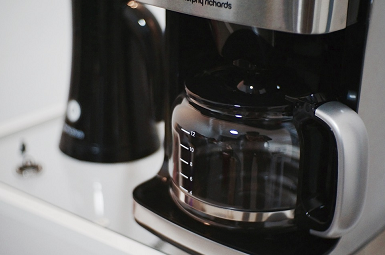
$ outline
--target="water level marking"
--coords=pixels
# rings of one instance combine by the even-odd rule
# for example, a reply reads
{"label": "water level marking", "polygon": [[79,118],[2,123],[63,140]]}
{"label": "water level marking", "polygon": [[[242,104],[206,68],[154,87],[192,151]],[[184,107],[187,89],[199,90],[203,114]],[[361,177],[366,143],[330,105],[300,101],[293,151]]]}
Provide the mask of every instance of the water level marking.
{"label": "water level marking", "polygon": [[182,144],[180,144],[181,147],[187,150],[189,150],[189,147],[186,146]]}
{"label": "water level marking", "polygon": [[179,174],[183,176],[181,177],[187,178],[185,179],[189,179],[188,176],[187,176],[184,174],[180,172]]}
{"label": "water level marking", "polygon": [[181,186],[178,186],[187,193],[188,193],[188,190]]}
{"label": "water level marking", "polygon": [[187,134],[190,134],[190,132],[182,128],[180,129]]}
{"label": "water level marking", "polygon": [[189,162],[185,161],[184,159],[180,158],[181,161],[186,164],[189,165]]}

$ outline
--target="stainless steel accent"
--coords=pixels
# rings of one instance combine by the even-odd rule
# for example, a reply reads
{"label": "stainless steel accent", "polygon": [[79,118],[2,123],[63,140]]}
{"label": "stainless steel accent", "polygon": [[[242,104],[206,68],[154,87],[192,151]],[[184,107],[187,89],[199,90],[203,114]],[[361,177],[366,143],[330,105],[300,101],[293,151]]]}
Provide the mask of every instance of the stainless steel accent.
{"label": "stainless steel accent", "polygon": [[[343,29],[347,26],[348,20],[348,12],[349,0],[262,0],[248,1],[224,0],[140,0],[140,2],[157,6],[170,10],[202,17],[233,23],[280,31],[305,34],[316,34],[327,33]],[[349,20],[353,19],[349,16]]]}
{"label": "stainless steel accent", "polygon": [[242,222],[277,222],[290,220],[294,219],[294,209],[281,211],[267,212],[252,212],[236,210],[215,206],[200,200],[186,193],[179,188],[177,186],[173,181],[171,194],[177,202],[181,204],[183,208],[189,207],[200,212],[209,216],[223,219],[228,220]]}
{"label": "stainless steel accent", "polygon": [[194,253],[201,254],[227,254],[231,255],[242,254],[246,254],[241,252],[220,244],[212,241],[176,225],[152,212],[138,203],[134,201],[134,216],[137,222],[156,232],[160,235],[165,237],[171,240],[179,245],[188,249],[194,250]]}
{"label": "stainless steel accent", "polygon": [[357,113],[342,103],[336,102],[329,102],[322,105],[316,109],[315,115],[327,124],[331,129],[336,139],[338,155],[338,172],[336,205],[333,220],[329,228],[323,232],[311,230],[311,233],[318,236],[329,238],[336,238],[341,236],[353,228],[358,222],[363,210],[367,183],[368,161],[368,137],[365,125]]}

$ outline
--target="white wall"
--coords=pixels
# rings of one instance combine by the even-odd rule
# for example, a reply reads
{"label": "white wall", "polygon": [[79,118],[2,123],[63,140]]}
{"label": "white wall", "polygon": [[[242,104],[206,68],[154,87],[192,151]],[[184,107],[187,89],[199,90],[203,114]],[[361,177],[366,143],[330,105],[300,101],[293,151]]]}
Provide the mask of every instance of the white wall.
{"label": "white wall", "polygon": [[71,6],[69,0],[51,0],[22,1],[4,0],[0,5],[0,127],[0,135],[11,131],[7,129],[16,129],[37,119],[63,111],[68,91],[70,74],[72,37],[71,18]]}
{"label": "white wall", "polygon": [[154,15],[157,19],[159,23],[159,24],[163,31],[164,31],[165,27],[165,10],[161,8],[149,5],[146,5],[146,6]]}

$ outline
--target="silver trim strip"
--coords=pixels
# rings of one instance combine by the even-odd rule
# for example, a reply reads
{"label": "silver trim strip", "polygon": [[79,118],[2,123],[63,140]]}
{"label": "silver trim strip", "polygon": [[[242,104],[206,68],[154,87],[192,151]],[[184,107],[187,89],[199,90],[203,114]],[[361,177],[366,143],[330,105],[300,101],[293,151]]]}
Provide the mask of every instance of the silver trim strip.
{"label": "silver trim strip", "polygon": [[328,33],[346,28],[347,21],[349,0],[255,0],[251,1],[233,0],[140,0],[140,2],[157,6],[170,10],[197,16],[212,19],[244,25],[280,31],[305,34],[315,34]]}
{"label": "silver trim strip", "polygon": [[336,205],[333,220],[330,226],[327,230],[322,232],[311,230],[311,233],[318,236],[330,238],[340,237],[354,227],[358,222],[363,210],[367,183],[368,161],[368,137],[365,125],[357,113],[342,103],[336,102],[328,102],[316,109],[315,115],[327,124],[333,132],[336,139],[338,155],[338,172]]}
{"label": "silver trim strip", "polygon": [[288,210],[268,212],[252,212],[236,210],[227,208],[223,208],[209,204],[203,201],[199,200],[184,192],[172,181],[172,189],[171,193],[174,197],[181,205],[184,208],[191,208],[190,210],[195,210],[211,217],[219,218],[232,221],[245,222],[249,222],[253,223],[258,222],[278,222],[290,220],[294,219],[295,209]]}
{"label": "silver trim strip", "polygon": [[241,252],[220,244],[205,238],[187,230],[167,220],[152,212],[146,208],[134,201],[134,216],[136,221],[162,236],[166,237],[179,245],[187,248],[196,252],[200,254],[226,254],[233,255],[246,254]]}

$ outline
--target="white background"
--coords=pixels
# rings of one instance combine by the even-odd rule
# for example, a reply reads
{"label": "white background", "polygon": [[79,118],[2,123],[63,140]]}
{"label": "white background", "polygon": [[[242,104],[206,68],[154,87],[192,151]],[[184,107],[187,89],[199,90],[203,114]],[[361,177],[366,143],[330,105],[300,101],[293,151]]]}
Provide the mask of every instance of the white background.
{"label": "white background", "polygon": [[65,104],[69,86],[71,58],[72,33],[71,24],[71,6],[68,0],[51,1],[47,0],[29,1],[16,1],[8,0],[2,2],[0,12],[0,128],[4,126],[6,122],[15,121],[30,114],[59,108]]}

